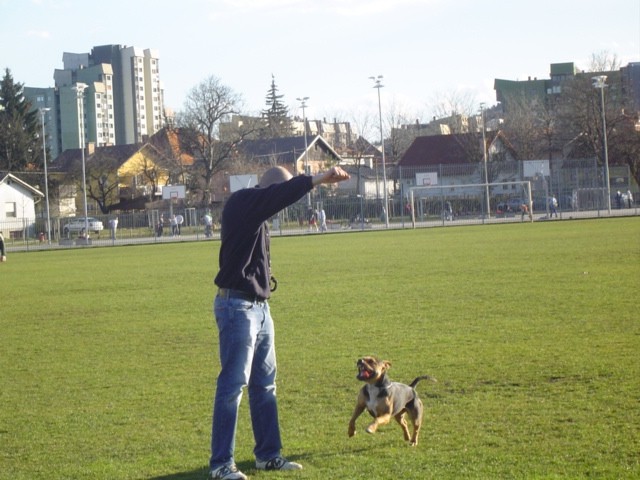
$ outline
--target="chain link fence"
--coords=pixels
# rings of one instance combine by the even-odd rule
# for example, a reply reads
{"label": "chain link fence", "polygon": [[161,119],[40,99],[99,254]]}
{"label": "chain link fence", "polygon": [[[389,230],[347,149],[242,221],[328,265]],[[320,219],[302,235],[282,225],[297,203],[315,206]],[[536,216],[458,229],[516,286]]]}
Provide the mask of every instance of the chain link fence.
{"label": "chain link fence", "polygon": [[[522,162],[506,162],[490,164],[487,171],[489,184],[484,184],[484,164],[444,165],[415,168],[388,167],[387,173],[388,205],[384,205],[382,184],[375,194],[359,195],[354,192],[317,188],[270,220],[272,235],[286,235],[379,229],[389,227],[394,229],[447,225],[530,220],[520,213],[519,207],[528,196],[522,185],[528,183],[532,197],[532,220],[580,218],[609,216],[605,175],[594,159],[549,162],[548,171],[526,176]],[[76,225],[84,221],[77,218],[51,218],[51,233],[47,235],[47,220],[42,216],[32,219],[8,219],[0,224],[9,251],[84,246],[207,240],[219,238],[219,221],[223,203],[218,203],[209,208],[197,208],[167,201],[164,208],[136,212],[93,216],[103,226],[85,233]],[[611,167],[610,172],[611,215],[640,215],[638,188],[630,175],[629,167]],[[437,188],[420,189],[420,181],[437,178]],[[555,216],[550,200],[554,196],[557,200]]]}

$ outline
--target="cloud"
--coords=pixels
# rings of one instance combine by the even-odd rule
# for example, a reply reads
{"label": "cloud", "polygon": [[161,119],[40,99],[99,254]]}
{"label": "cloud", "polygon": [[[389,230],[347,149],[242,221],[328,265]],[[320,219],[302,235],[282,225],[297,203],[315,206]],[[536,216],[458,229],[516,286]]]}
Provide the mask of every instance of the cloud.
{"label": "cloud", "polygon": [[47,39],[51,37],[51,33],[49,31],[43,30],[28,30],[27,32],[27,36],[29,37],[33,37],[43,39]]}

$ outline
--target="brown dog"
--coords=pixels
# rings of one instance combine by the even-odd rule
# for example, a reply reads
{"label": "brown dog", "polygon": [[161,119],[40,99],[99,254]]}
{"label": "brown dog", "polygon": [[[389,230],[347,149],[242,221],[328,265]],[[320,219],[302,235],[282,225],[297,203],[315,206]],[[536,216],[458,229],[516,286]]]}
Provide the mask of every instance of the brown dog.
{"label": "brown dog", "polygon": [[[367,356],[357,360],[358,373],[356,378],[366,383],[359,392],[355,409],[349,423],[348,434],[351,438],[356,432],[356,419],[362,414],[365,409],[374,417],[374,421],[366,427],[366,432],[374,433],[380,425],[388,424],[392,417],[399,423],[403,431],[405,440],[410,441],[410,446],[417,446],[419,431],[421,427],[423,412],[423,404],[414,388],[420,380],[438,381],[429,376],[419,376],[409,385],[391,381],[386,374],[391,365],[390,361],[382,361],[375,357]],[[413,435],[411,436],[404,416],[407,412],[413,424]]]}

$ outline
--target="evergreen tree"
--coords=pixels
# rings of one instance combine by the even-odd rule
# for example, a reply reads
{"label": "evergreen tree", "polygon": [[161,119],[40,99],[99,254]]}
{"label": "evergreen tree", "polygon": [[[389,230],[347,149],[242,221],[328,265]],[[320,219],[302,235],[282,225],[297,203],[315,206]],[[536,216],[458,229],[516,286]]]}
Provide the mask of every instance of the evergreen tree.
{"label": "evergreen tree", "polygon": [[23,85],[19,83],[14,83],[10,70],[7,68],[0,84],[0,169],[8,172],[26,170],[29,165],[35,163],[41,156],[42,149],[39,132],[38,110],[31,110],[31,103],[23,96]]}
{"label": "evergreen tree", "polygon": [[291,136],[293,129],[287,106],[282,101],[283,95],[279,95],[277,86],[276,86],[274,77],[272,74],[272,81],[266,97],[266,109],[262,111],[262,116],[265,121],[266,126],[262,136],[266,138],[278,138]]}

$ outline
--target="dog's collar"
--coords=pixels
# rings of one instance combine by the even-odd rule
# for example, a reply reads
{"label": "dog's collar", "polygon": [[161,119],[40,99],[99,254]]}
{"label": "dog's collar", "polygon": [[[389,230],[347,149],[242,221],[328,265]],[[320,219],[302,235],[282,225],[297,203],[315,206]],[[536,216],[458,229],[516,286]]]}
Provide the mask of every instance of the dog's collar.
{"label": "dog's collar", "polygon": [[385,374],[375,383],[375,387],[382,388],[388,387],[391,383],[390,379],[388,378],[386,374]]}

